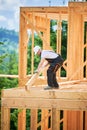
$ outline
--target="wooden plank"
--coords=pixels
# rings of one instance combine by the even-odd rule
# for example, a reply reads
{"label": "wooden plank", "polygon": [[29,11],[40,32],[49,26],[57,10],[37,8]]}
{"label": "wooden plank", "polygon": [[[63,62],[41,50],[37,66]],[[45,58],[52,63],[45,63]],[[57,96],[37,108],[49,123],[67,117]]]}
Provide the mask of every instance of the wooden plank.
{"label": "wooden plank", "polygon": [[67,128],[65,129],[70,130],[83,130],[83,111],[67,111],[67,120],[66,118],[67,124]]}
{"label": "wooden plank", "polygon": [[27,46],[29,38],[27,32],[27,28],[26,24],[27,24],[24,17],[23,17],[21,13],[20,14],[20,30],[19,43],[20,43],[19,46],[19,86],[22,87],[25,85],[27,78],[26,76],[27,72],[27,57],[26,59],[27,55]]}
{"label": "wooden plank", "polygon": [[[67,62],[68,62],[67,66],[68,64],[67,69],[67,73],[68,79],[72,79],[70,80],[75,79],[73,80],[78,79],[82,79],[83,77],[83,69],[79,69],[82,67],[82,63],[83,63],[81,59],[83,59],[83,46],[84,42],[83,40],[84,38],[83,33],[84,35],[83,28],[84,28],[83,25],[83,18],[81,14],[80,13],[76,13],[75,10],[76,8],[77,10],[77,7],[75,8],[74,4],[72,9],[72,4],[69,4],[69,17],[68,32],[68,46],[67,50],[68,48],[67,53],[68,51],[67,56]],[[73,20],[76,19],[78,20]],[[76,36],[75,34],[76,32]],[[81,36],[83,37],[80,37]]]}
{"label": "wooden plank", "polygon": [[50,110],[46,109],[42,109],[41,124],[41,130],[48,130],[48,123],[49,113],[48,115],[49,112],[48,111]]}
{"label": "wooden plank", "polygon": [[[31,72],[32,76],[34,72],[34,50],[33,52],[34,44],[34,32],[33,28],[31,28],[32,34],[32,39],[31,52]],[[32,23],[36,23],[34,22],[35,20],[35,16],[33,12],[32,15],[32,21],[31,19]]]}
{"label": "wooden plank", "polygon": [[46,7],[21,7],[20,10],[22,12],[26,12],[33,13],[31,12],[42,13],[47,13],[45,12],[52,13],[57,13],[57,14],[61,12],[64,14],[67,14],[68,12],[68,8],[66,7],[48,7],[50,8]]}
{"label": "wooden plank", "polygon": [[18,130],[26,130],[26,109],[21,109],[18,115]]}
{"label": "wooden plank", "polygon": [[87,128],[87,111],[83,114],[85,114],[84,117],[84,130],[86,130]]}
{"label": "wooden plank", "polygon": [[35,98],[26,98],[24,101],[24,98],[5,98],[3,99],[2,100],[2,106],[12,108],[49,108],[47,109],[52,108],[57,108],[59,110],[67,110],[65,109],[72,110],[70,109],[75,110],[87,110],[87,101],[86,99],[82,100],[77,99],[79,100],[77,100],[73,99],[75,100],[69,99],[51,99]]}
{"label": "wooden plank", "polygon": [[30,130],[37,130],[37,109],[31,109],[31,118],[30,123],[31,121]]}
{"label": "wooden plank", "polygon": [[20,76],[16,75],[10,75],[0,74],[0,77],[4,77],[11,78],[18,78]]}
{"label": "wooden plank", "polygon": [[10,130],[10,109],[6,107],[2,106],[1,109],[1,130]]}
{"label": "wooden plank", "polygon": [[22,98],[20,97],[25,98],[40,98],[47,99],[45,98],[49,99],[53,98],[55,99],[59,98],[57,99],[70,99],[75,100],[73,99],[79,100],[83,100],[85,99],[86,101],[87,97],[87,85],[83,86],[84,85],[81,85],[82,89],[78,87],[80,86],[76,85],[74,85],[78,88],[76,90],[74,89],[63,90],[59,89],[46,90],[42,90],[44,89],[39,87],[33,88],[31,88],[30,91],[26,91],[24,87],[24,90],[23,88],[9,89],[4,89],[2,92],[2,99],[5,98]]}
{"label": "wooden plank", "polygon": [[63,130],[67,130],[67,110],[64,110],[63,113]]}
{"label": "wooden plank", "polygon": [[83,116],[83,111],[79,111],[77,117],[77,126],[79,130],[82,130],[83,128],[83,121],[84,123]]}
{"label": "wooden plank", "polygon": [[60,130],[60,125],[58,121],[58,110],[56,108],[52,108],[52,130]]}
{"label": "wooden plank", "polygon": [[32,74],[34,75],[30,78],[32,79],[29,79],[27,83],[25,85],[25,89],[28,90],[29,90],[30,87],[33,86],[39,75],[39,73],[34,73],[36,74]]}
{"label": "wooden plank", "polygon": [[25,85],[25,89],[28,90],[29,90],[30,87],[33,86],[33,85],[42,71],[43,71],[45,67],[42,67],[39,72],[38,72],[34,74],[33,75],[31,78],[32,79],[29,79],[27,83]]}
{"label": "wooden plank", "polygon": [[65,85],[70,84],[78,83],[82,80],[70,80],[72,81],[68,81],[59,83],[61,85],[67,84]]}

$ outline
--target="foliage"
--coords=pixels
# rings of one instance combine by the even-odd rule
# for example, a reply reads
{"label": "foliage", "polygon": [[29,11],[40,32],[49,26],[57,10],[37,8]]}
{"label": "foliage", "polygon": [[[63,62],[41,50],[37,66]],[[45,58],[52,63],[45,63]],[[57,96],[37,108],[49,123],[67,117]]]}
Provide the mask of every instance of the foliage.
{"label": "foliage", "polygon": [[8,38],[11,42],[14,41],[14,43],[18,43],[18,32],[15,32],[15,30],[9,30],[5,28],[0,28],[0,41],[5,42]]}
{"label": "foliage", "polygon": [[11,126],[10,125],[10,130],[15,130],[13,129],[17,130],[18,123],[17,118],[18,120],[18,110],[16,109],[11,109],[11,111],[10,118],[11,118],[10,122]]}
{"label": "foliage", "polygon": [[[18,74],[18,50],[17,52],[18,48],[18,42],[17,44],[18,40],[18,36],[14,30],[12,31],[7,30],[2,28],[0,28],[0,74]],[[4,87],[4,89],[16,87],[18,84],[18,79],[6,78],[0,78],[0,99],[1,97],[1,91]],[[14,113],[13,113],[14,115],[16,114]],[[14,128],[12,129],[14,130]],[[15,118],[14,119],[15,121]]]}

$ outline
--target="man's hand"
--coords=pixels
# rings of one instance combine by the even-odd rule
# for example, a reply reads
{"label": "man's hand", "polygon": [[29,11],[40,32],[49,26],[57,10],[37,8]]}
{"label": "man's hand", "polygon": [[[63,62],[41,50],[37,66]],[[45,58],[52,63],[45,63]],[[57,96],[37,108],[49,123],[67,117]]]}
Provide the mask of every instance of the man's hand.
{"label": "man's hand", "polygon": [[40,71],[36,70],[35,69],[34,73],[38,73]]}

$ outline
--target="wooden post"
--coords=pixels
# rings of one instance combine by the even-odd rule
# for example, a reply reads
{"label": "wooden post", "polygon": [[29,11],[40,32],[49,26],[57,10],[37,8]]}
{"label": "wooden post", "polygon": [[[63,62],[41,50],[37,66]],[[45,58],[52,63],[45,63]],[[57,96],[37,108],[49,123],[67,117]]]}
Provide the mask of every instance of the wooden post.
{"label": "wooden post", "polygon": [[82,70],[83,62],[83,49],[84,39],[83,41],[84,37],[84,32],[83,19],[82,15],[77,11],[79,10],[78,3],[76,3],[76,8],[74,3],[74,5],[71,3],[69,3],[69,15],[68,30],[68,41],[67,56],[67,77],[69,80],[82,79],[83,77],[83,68]]}
{"label": "wooden post", "polygon": [[[84,42],[83,38],[84,40],[84,33],[83,18],[81,14],[80,15],[80,11],[79,8],[78,3],[72,4],[73,3],[69,3],[69,14],[68,31],[68,43],[67,60],[68,64],[67,65],[67,77],[70,81],[71,80],[83,79],[83,54],[84,50],[83,48]],[[81,117],[82,113],[78,111],[67,111],[67,130],[82,130],[83,124],[82,126],[82,122],[83,122]],[[79,9],[79,13],[78,11]]]}
{"label": "wooden post", "polygon": [[67,110],[64,110],[63,117],[63,130],[67,130]]}
{"label": "wooden post", "polygon": [[60,115],[58,115],[59,113],[57,109],[56,108],[52,108],[52,130],[60,130],[60,124],[59,119],[60,121]]}
{"label": "wooden post", "polygon": [[[85,42],[86,46],[86,61],[87,59],[87,25],[86,28],[86,44]],[[87,78],[87,63],[86,65],[86,80]]]}
{"label": "wooden post", "polygon": [[87,111],[85,111],[85,115],[83,116],[85,116],[84,123],[84,128],[85,126],[84,130],[87,130]]}
{"label": "wooden post", "polygon": [[[50,46],[50,21],[47,17],[47,14],[46,16],[46,20],[44,26],[46,27],[46,31],[44,33],[43,31],[43,35],[44,39],[47,39],[45,40],[43,40],[43,49],[46,50],[50,50],[51,49]],[[43,74],[46,80],[46,75],[47,75],[46,71],[44,71]]]}
{"label": "wooden post", "polygon": [[37,130],[37,109],[31,109],[31,119],[30,123],[31,121],[30,130]]}
{"label": "wooden post", "polygon": [[[33,50],[34,46],[34,29],[32,27],[32,41],[31,54],[31,73],[33,76],[34,68],[34,54]],[[34,14],[32,12],[32,22],[34,25]]]}
{"label": "wooden post", "polygon": [[26,109],[22,109],[24,110],[18,110],[20,111],[18,115],[18,130],[26,130],[26,124],[25,126],[26,122]]}
{"label": "wooden post", "polygon": [[1,108],[1,130],[10,130],[10,108],[2,107]]}
{"label": "wooden post", "polygon": [[[57,31],[57,43],[56,48],[57,46],[56,51],[57,53],[61,54],[61,31],[62,27],[61,14],[59,16],[59,21],[57,23],[58,28]],[[60,68],[57,73],[58,77],[59,79],[60,77]]]}
{"label": "wooden post", "polygon": [[50,49],[50,21],[47,17],[47,14],[46,16],[45,25],[44,26],[46,27],[46,31],[44,33],[43,31],[43,36],[45,40],[43,40],[43,49]]}
{"label": "wooden post", "polygon": [[[20,13],[20,37],[19,52],[19,87],[24,87],[27,80],[26,73],[27,75],[27,48],[28,38],[26,25],[27,23],[26,24],[26,20],[22,15],[22,10]],[[24,109],[25,110],[21,110],[23,111],[19,113],[18,118],[18,130],[25,130],[26,128],[26,110]]]}
{"label": "wooden post", "polygon": [[19,87],[24,87],[25,84],[27,79],[26,75],[27,73],[27,47],[28,39],[27,28],[26,23],[27,25],[26,19],[23,17],[22,12],[21,10],[20,17],[20,34],[19,41],[20,39],[19,46]]}
{"label": "wooden post", "polygon": [[48,130],[48,109],[42,109],[42,114],[41,123],[42,121],[41,126],[41,130]]}

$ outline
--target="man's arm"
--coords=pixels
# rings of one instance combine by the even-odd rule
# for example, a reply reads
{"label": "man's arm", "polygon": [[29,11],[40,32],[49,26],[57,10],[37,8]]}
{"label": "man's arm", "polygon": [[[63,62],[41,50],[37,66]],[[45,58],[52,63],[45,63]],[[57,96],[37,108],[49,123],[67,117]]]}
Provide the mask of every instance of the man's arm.
{"label": "man's arm", "polygon": [[42,58],[38,66],[37,71],[38,73],[40,70],[40,69],[45,67],[49,64],[48,63],[44,58]]}

